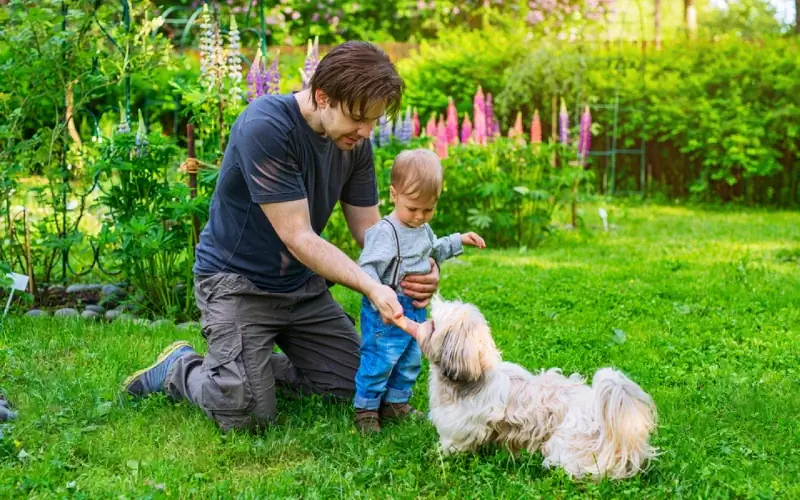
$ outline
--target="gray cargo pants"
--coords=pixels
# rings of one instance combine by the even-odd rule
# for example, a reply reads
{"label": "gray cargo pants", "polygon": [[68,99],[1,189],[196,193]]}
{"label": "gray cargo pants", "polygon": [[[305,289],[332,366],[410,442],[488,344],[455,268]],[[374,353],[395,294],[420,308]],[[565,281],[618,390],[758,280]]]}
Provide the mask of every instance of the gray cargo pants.
{"label": "gray cargo pants", "polygon": [[[355,392],[354,380],[359,364],[360,339],[351,320],[331,295],[323,278],[316,276],[295,292],[280,294],[263,292],[243,276],[230,273],[195,278],[195,295],[201,314],[201,327],[208,346],[206,355],[193,354],[182,356],[172,366],[166,376],[165,393],[173,400],[185,399],[199,407],[224,430],[235,429],[256,430],[276,418],[276,383],[303,394],[322,394],[350,400]],[[276,343],[285,354],[272,353]]]}

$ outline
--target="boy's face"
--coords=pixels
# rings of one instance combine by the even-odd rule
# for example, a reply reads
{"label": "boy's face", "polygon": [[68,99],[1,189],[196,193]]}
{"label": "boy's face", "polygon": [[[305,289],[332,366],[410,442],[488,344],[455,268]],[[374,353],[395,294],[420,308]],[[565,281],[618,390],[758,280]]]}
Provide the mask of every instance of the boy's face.
{"label": "boy's face", "polygon": [[380,102],[368,105],[364,116],[352,116],[342,103],[338,103],[334,106],[330,104],[330,100],[322,92],[322,96],[318,97],[318,103],[323,106],[321,117],[321,123],[326,135],[332,140],[339,149],[346,151],[353,150],[360,140],[369,137],[377,121],[385,113],[386,105]]}
{"label": "boy's face", "polygon": [[419,227],[428,222],[433,218],[434,212],[438,201],[438,197],[430,197],[429,199],[417,198],[413,198],[407,195],[397,193],[392,185],[390,191],[391,200],[395,205],[395,213],[400,222],[409,227],[415,228]]}

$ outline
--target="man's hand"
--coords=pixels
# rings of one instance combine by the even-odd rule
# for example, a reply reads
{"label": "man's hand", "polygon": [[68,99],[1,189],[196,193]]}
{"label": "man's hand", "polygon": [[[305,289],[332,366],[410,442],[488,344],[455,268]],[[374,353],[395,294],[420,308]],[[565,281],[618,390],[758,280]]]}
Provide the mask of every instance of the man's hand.
{"label": "man's hand", "polygon": [[477,234],[473,232],[469,232],[461,235],[461,240],[463,245],[474,246],[478,248],[485,248],[486,246],[484,240]]}
{"label": "man's hand", "polygon": [[406,319],[403,314],[403,310],[397,298],[396,292],[390,287],[385,285],[380,284],[372,289],[367,296],[376,307],[381,314],[385,323],[390,322],[404,330],[406,327],[405,323]]}
{"label": "man's hand", "polygon": [[434,259],[430,258],[431,268],[431,273],[424,275],[407,275],[400,284],[404,294],[410,298],[415,299],[413,303],[414,307],[422,308],[427,306],[431,296],[435,293],[438,288],[439,278],[439,269]]}

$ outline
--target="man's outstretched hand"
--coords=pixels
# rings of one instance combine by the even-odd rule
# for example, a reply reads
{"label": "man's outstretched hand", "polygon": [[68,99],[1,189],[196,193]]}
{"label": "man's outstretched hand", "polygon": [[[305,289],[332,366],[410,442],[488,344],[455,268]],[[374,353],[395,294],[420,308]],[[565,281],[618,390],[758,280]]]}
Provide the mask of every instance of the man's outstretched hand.
{"label": "man's outstretched hand", "polygon": [[439,279],[439,269],[434,259],[430,258],[431,268],[431,272],[425,275],[407,275],[400,284],[404,294],[414,300],[413,305],[418,308],[422,308],[427,306],[431,297],[438,289]]}

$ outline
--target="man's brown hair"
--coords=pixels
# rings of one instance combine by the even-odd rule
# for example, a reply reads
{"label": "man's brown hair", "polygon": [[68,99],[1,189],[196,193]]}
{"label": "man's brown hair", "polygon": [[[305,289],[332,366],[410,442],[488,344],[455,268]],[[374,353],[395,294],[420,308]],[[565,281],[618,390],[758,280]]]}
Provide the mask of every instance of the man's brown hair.
{"label": "man's brown hair", "polygon": [[[393,118],[399,110],[405,85],[388,56],[379,48],[370,43],[361,41],[349,41],[337,46],[322,58],[311,79],[311,87],[312,97],[319,88],[326,93],[333,106],[341,103],[353,119],[360,120],[365,117],[368,107],[378,102],[386,102],[386,114]],[[311,98],[316,109],[316,99]]]}

